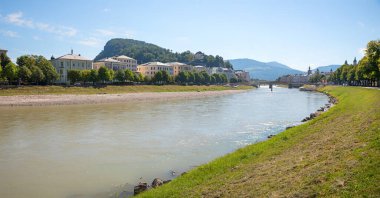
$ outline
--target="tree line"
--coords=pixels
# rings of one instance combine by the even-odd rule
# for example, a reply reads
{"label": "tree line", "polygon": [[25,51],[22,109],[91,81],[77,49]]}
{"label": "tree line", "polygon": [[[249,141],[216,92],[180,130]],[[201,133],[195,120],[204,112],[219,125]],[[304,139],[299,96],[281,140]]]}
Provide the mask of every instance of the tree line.
{"label": "tree line", "polygon": [[[67,77],[71,84],[74,84],[80,82],[84,84],[92,83],[93,85],[98,83],[109,84],[132,84],[136,83],[153,84],[163,85],[168,84],[172,84],[209,85],[229,83],[228,82],[227,76],[224,74],[217,74],[217,73],[210,75],[205,71],[199,72],[191,72],[187,71],[181,72],[175,77],[171,76],[167,71],[159,71],[151,78],[144,76],[140,73],[131,71],[130,69],[113,71],[102,65],[98,70],[94,69],[90,70],[68,70]],[[232,82],[239,82],[238,78],[233,78],[229,80]]]}
{"label": "tree line", "polygon": [[28,84],[45,85],[54,83],[58,78],[59,76],[55,69],[49,60],[42,56],[32,55],[25,55],[18,57],[16,61],[17,65],[13,63],[7,55],[3,53],[0,56],[0,80],[4,85],[4,83],[11,84]]}
{"label": "tree line", "polygon": [[330,76],[328,80],[335,83],[340,85],[345,84],[355,86],[380,86],[380,40],[376,40],[368,42],[364,57],[359,61],[357,65],[349,64],[346,62],[334,72]]}

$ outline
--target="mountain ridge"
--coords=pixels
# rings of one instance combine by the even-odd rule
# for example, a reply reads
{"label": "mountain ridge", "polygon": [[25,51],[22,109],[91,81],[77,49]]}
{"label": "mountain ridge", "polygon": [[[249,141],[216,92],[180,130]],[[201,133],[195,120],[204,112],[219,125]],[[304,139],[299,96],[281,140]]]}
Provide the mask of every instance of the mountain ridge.
{"label": "mountain ridge", "polygon": [[278,61],[263,62],[252,59],[246,58],[241,58],[239,59],[231,59],[229,60],[232,65],[233,65],[234,69],[244,70],[250,72],[250,76],[252,79],[269,80],[276,80],[278,77],[289,74],[301,74],[306,72],[298,70],[297,70],[290,67],[284,64],[277,62]]}

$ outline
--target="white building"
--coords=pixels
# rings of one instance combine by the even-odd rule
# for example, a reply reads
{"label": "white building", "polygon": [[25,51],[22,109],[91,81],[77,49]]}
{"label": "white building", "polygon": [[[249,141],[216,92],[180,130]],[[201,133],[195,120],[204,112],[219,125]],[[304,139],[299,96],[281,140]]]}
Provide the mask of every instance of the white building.
{"label": "white building", "polygon": [[98,61],[94,63],[94,69],[98,69],[102,66],[104,66],[108,68],[108,69],[117,70],[124,70],[129,69],[134,72],[137,71],[137,61],[134,59],[127,56],[121,55],[123,56],[117,56],[109,58],[105,58]]}
{"label": "white building", "polygon": [[248,82],[250,81],[250,77],[249,72],[248,72],[241,70],[235,70],[235,74],[237,77],[239,79],[243,81],[247,81]]}
{"label": "white building", "polygon": [[230,80],[232,78],[237,77],[234,72],[234,70],[228,68],[218,67],[210,67],[208,71],[209,75],[211,75],[215,73],[220,74],[225,74],[228,80]]}
{"label": "white building", "polygon": [[67,71],[70,70],[82,70],[93,69],[93,61],[80,55],[81,54],[73,54],[73,51],[71,51],[71,54],[67,54],[57,58],[52,57],[51,61],[56,70],[59,75],[59,79],[55,82],[60,83],[69,83],[68,79],[67,78]]}

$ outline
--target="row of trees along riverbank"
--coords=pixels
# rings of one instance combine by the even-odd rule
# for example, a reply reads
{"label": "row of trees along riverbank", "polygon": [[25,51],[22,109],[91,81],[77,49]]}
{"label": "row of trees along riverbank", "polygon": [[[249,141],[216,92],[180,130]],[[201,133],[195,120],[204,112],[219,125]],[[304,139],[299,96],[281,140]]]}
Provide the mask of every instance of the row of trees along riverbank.
{"label": "row of trees along riverbank", "polygon": [[136,83],[153,84],[157,84],[161,85],[168,84],[178,84],[211,85],[229,83],[227,82],[235,83],[242,82],[235,77],[228,80],[226,74],[214,74],[210,75],[206,72],[193,72],[189,71],[181,72],[175,77],[171,76],[167,71],[158,71],[151,79],[147,76],[144,77],[141,73],[135,73],[128,69],[124,70],[120,70],[114,71],[105,67],[101,67],[97,70],[93,69],[91,70],[68,70],[68,80],[73,84],[80,82],[84,84],[92,83],[93,84],[99,83],[108,84],[132,84]]}
{"label": "row of trees along riverbank", "polygon": [[32,55],[26,55],[18,57],[16,61],[17,65],[13,63],[7,55],[3,53],[0,56],[0,84],[29,84],[42,85],[53,84],[57,80],[59,76],[55,69],[49,60],[42,56]]}
{"label": "row of trees along riverbank", "polygon": [[352,65],[347,63],[347,61],[340,67],[336,71],[331,74],[328,80],[335,83],[340,85],[345,84],[353,86],[380,86],[380,40],[375,40],[369,42],[365,51],[365,55],[359,62],[357,65]]}
{"label": "row of trees along riverbank", "polygon": [[[68,70],[68,78],[71,84],[79,82],[86,84],[90,83],[95,84],[131,84],[135,83],[154,84],[194,84],[198,85],[219,84],[223,84],[229,81],[233,83],[241,82],[236,78],[227,79],[226,74],[214,74],[210,75],[205,72],[180,72],[178,76],[174,77],[169,75],[166,71],[158,71],[151,79],[147,76],[144,77],[141,73],[135,73],[130,70],[118,70],[116,72],[105,67],[100,67],[97,71],[96,69],[88,70]],[[34,85],[46,85],[53,84],[59,77],[59,75],[49,60],[42,56],[34,55],[24,55],[17,58],[16,64],[14,64],[6,54],[0,54],[0,84],[17,85],[15,84]]]}

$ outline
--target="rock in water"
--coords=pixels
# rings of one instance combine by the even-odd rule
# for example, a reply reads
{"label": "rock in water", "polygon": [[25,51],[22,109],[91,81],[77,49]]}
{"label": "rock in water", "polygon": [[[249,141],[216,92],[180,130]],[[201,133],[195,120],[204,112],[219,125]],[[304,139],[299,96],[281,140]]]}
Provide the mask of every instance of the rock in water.
{"label": "rock in water", "polygon": [[141,182],[136,186],[134,188],[134,195],[136,195],[142,192],[147,190],[148,188],[148,187],[147,183],[141,183]]}
{"label": "rock in water", "polygon": [[159,178],[155,178],[152,183],[152,187],[155,188],[159,186],[163,185],[164,182],[160,179]]}

